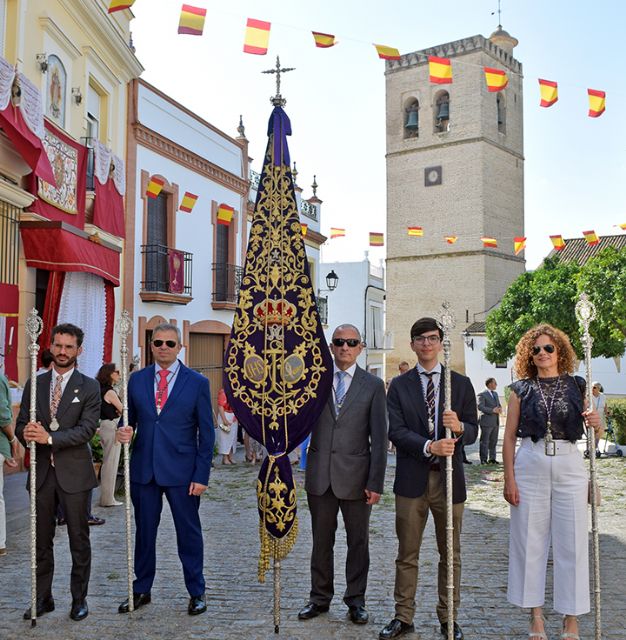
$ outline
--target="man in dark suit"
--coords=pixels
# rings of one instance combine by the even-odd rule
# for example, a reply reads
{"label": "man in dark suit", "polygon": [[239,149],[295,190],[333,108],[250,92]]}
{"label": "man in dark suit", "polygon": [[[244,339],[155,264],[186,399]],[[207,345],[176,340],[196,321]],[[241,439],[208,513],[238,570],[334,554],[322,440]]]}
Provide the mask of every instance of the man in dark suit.
{"label": "man in dark suit", "polygon": [[499,431],[499,419],[502,412],[502,409],[498,395],[496,391],[497,383],[494,378],[488,378],[485,383],[486,389],[478,395],[478,409],[481,413],[479,421],[481,433],[480,434],[480,456],[481,464],[497,464],[496,453],[496,449]]}
{"label": "man in dark suit", "polygon": [[[65,514],[72,560],[71,585],[72,602],[70,617],[78,622],[88,616],[87,595],[91,563],[91,553],[87,515],[90,490],[97,486],[89,443],[97,428],[100,414],[100,388],[97,381],[82,374],[76,368],[76,361],[82,350],[83,330],[71,324],[61,324],[52,329],[50,350],[54,361],[51,370],[38,376],[36,380],[36,422],[30,422],[30,379],[25,385],[19,414],[16,423],[16,436],[25,447],[31,441],[36,442],[36,493],[37,617],[55,609],[52,591],[54,564],[53,543],[57,505],[61,505]],[[24,614],[25,620],[31,617],[30,606]]]}
{"label": "man in dark suit", "polygon": [[356,361],[364,346],[359,330],[352,325],[344,324],[335,329],[330,347],[334,357],[333,392],[313,429],[306,467],[305,487],[312,521],[313,546],[311,560],[311,582],[310,601],[298,614],[299,620],[311,619],[328,610],[334,593],[333,581],[334,573],[333,551],[338,511],[342,512],[347,537],[346,586],[344,601],[348,606],[350,619],[356,624],[364,624],[369,620],[365,606],[365,595],[369,565],[369,520],[372,506],[378,502],[383,489],[387,457],[387,422],[385,402],[385,389],[383,381],[358,367]]}
{"label": "man in dark suit", "polygon": [[[396,496],[396,532],[399,540],[394,595],[396,605],[394,618],[379,633],[380,640],[387,640],[414,631],[415,597],[417,583],[420,546],[429,511],[433,514],[439,555],[437,612],[442,635],[448,635],[445,460],[452,456],[453,470],[453,528],[454,600],[455,620],[460,598],[460,580],[461,570],[460,535],[466,491],[461,446],[474,443],[478,431],[475,393],[469,378],[451,371],[451,410],[444,410],[444,370],[438,359],[442,346],[443,333],[433,318],[424,317],[415,322],[411,329],[411,347],[418,357],[418,365],[406,374],[393,379],[388,392],[389,436],[397,449],[397,462],[394,489]],[[463,634],[459,625],[454,622],[454,640],[462,640]],[[445,427],[451,429],[453,438],[445,438]]]}
{"label": "man in dark suit", "polygon": [[[156,569],[156,537],[162,509],[163,494],[167,498],[176,528],[178,551],[189,596],[188,613],[194,615],[206,612],[203,541],[199,512],[200,497],[207,488],[215,438],[208,379],[182,364],[177,358],[182,347],[180,331],[175,325],[164,323],[154,328],[151,346],[155,364],[133,373],[128,382],[128,404],[129,426],[118,428],[118,441],[130,442],[135,427],[136,432],[130,464],[132,501],[134,506],[136,526],[133,598],[134,609],[151,602],[151,591]],[[127,599],[117,608],[120,613],[129,612],[129,603]]]}

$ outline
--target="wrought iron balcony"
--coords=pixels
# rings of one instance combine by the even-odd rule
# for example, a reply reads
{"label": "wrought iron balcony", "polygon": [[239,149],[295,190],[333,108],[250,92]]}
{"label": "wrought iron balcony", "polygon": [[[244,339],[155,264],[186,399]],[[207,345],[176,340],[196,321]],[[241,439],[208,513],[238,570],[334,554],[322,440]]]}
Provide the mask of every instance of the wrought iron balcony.
{"label": "wrought iron balcony", "polygon": [[316,300],[321,323],[324,325],[328,325],[328,297],[326,296],[324,297],[318,296]]}
{"label": "wrought iron balcony", "polygon": [[178,250],[159,244],[141,245],[141,251],[143,258],[143,274],[144,278],[141,282],[141,288],[143,292],[158,292],[188,296],[192,296],[192,253]]}
{"label": "wrought iron balcony", "polygon": [[300,209],[302,214],[311,219],[317,221],[318,219],[317,209],[316,206],[312,204],[305,200],[302,200]]}
{"label": "wrought iron balcony", "polygon": [[244,270],[241,266],[223,263],[213,263],[212,267],[213,271],[213,282],[214,286],[211,300],[215,303],[237,303]]}
{"label": "wrought iron balcony", "polygon": [[95,175],[94,171],[95,163],[95,151],[93,145],[94,138],[90,137],[81,137],[84,146],[87,148],[87,164],[86,187],[86,191],[94,191],[95,187]]}

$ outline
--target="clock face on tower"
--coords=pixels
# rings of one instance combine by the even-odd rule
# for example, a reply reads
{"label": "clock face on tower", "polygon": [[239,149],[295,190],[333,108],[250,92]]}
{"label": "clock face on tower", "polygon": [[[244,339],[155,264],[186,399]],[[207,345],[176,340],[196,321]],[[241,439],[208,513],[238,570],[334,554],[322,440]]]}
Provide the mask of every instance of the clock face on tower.
{"label": "clock face on tower", "polygon": [[442,166],[426,167],[424,173],[424,183],[426,187],[438,185],[442,184]]}

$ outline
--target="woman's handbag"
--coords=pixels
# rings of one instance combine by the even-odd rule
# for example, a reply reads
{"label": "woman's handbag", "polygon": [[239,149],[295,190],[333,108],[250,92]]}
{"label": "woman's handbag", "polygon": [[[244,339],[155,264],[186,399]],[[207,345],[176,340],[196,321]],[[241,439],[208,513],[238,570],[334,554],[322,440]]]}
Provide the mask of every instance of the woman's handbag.
{"label": "woman's handbag", "polygon": [[231,424],[227,424],[220,422],[218,424],[219,428],[225,432],[226,434],[230,433],[232,425]]}

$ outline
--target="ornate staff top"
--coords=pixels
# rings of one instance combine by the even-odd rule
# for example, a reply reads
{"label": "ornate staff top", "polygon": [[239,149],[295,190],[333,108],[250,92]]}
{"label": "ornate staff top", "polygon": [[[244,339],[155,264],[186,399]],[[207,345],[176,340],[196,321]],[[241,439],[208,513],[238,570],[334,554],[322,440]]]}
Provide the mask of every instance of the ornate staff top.
{"label": "ornate staff top", "polygon": [[132,330],[132,321],[129,314],[127,310],[123,310],[120,317],[117,321],[117,331],[120,336],[122,340],[122,344],[125,345],[125,340]]}
{"label": "ornate staff top", "polygon": [[296,68],[281,68],[280,63],[280,59],[278,55],[276,58],[276,67],[273,69],[261,71],[265,74],[276,74],[276,94],[274,97],[270,98],[270,102],[275,106],[279,106],[281,107],[285,105],[287,101],[281,96],[280,89],[280,74],[294,70]]}
{"label": "ornate staff top", "polygon": [[37,339],[42,332],[43,328],[43,322],[36,309],[32,308],[28,315],[26,319],[25,324],[26,331],[31,341],[31,344],[35,344]]}
{"label": "ornate staff top", "polygon": [[449,301],[444,301],[437,321],[440,327],[444,333],[444,339],[448,336],[451,331],[456,325],[456,318],[454,312],[451,310]]}
{"label": "ornate staff top", "polygon": [[580,295],[575,307],[576,316],[583,329],[587,331],[591,322],[595,319],[596,315],[595,305],[591,301],[586,293],[582,292]]}

